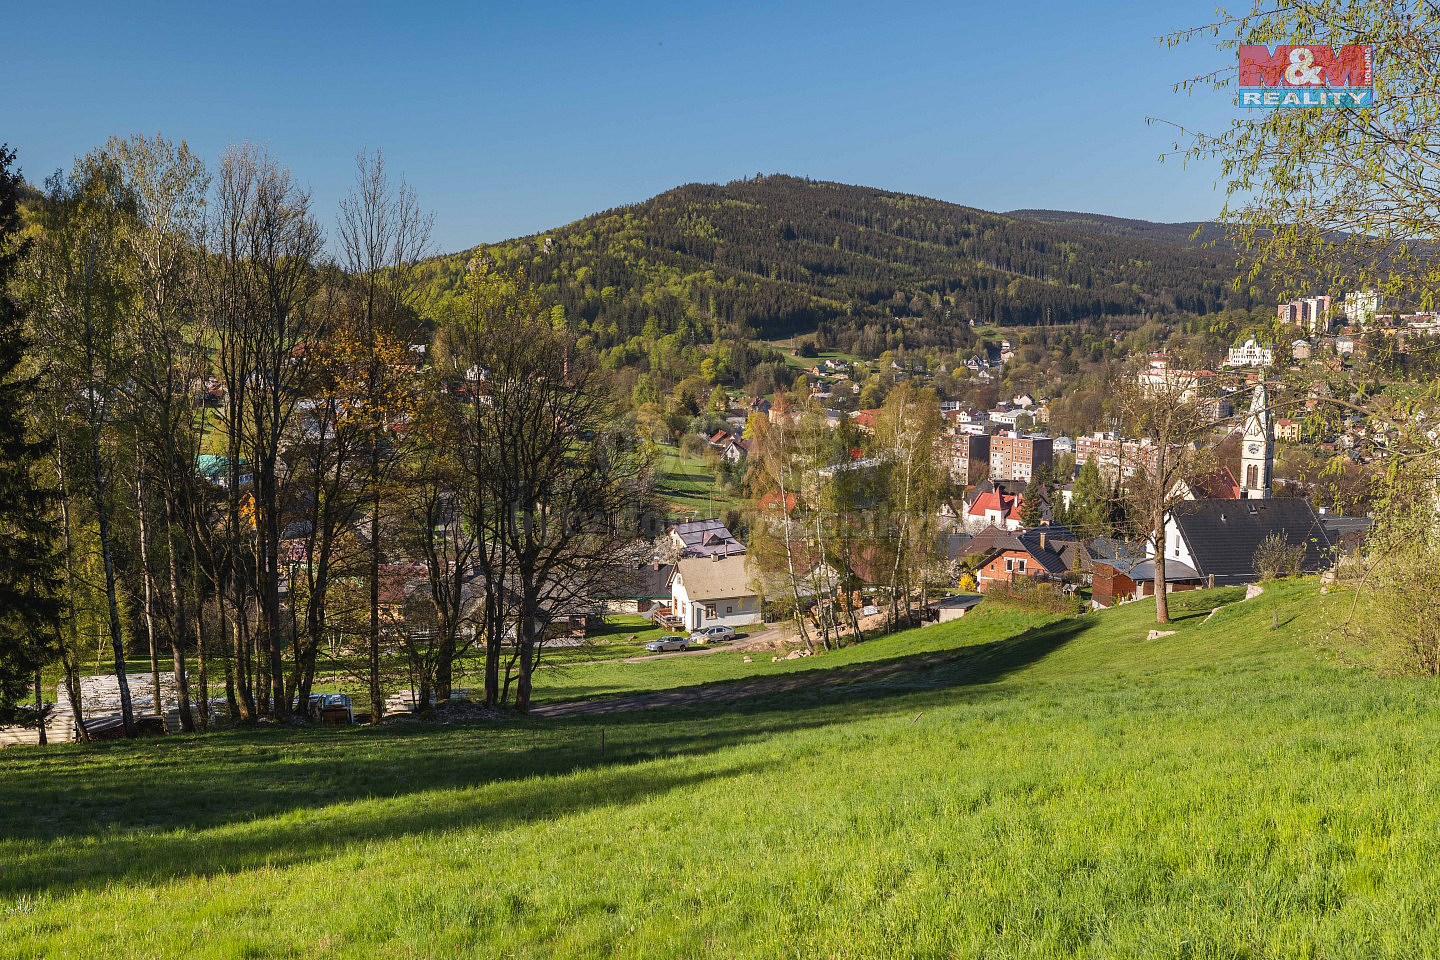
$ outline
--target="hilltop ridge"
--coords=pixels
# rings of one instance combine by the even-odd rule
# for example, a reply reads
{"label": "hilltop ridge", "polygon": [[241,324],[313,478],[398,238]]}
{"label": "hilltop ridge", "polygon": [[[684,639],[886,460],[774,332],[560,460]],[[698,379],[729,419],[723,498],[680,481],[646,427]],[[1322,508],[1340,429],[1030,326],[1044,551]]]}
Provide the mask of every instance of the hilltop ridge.
{"label": "hilltop ridge", "polygon": [[[1194,224],[1159,224],[1053,211],[999,213],[877,188],[774,175],[719,184],[688,183],[641,202],[600,212],[549,231],[482,247],[488,255],[522,270],[575,329],[599,349],[637,337],[678,333],[691,342],[711,340],[720,325],[744,336],[779,337],[808,333],[877,339],[900,327],[917,342],[949,343],[969,319],[1005,325],[1078,323],[1164,312],[1208,312],[1251,307],[1249,293],[1233,289],[1234,255],[1189,241]],[[439,306],[453,293],[477,248],[433,260],[424,267],[432,304]]]}

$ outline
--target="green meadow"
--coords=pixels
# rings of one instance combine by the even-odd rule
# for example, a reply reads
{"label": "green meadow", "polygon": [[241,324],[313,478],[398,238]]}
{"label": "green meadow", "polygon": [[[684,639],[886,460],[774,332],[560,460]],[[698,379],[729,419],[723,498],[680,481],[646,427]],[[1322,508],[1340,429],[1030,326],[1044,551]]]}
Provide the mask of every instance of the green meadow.
{"label": "green meadow", "polygon": [[1246,603],[1232,589],[1178,596],[1175,635],[1147,641],[1154,609],[1145,603],[1057,622],[1002,608],[806,660],[746,664],[731,654],[573,667],[546,675],[546,698],[579,697],[789,674],[784,692],[701,705],[560,720],[368,729],[268,729],[0,753],[0,958],[39,957],[1428,957],[1440,953],[1440,692],[1434,682],[1377,674],[1332,635],[1350,600],[1303,580]]}
{"label": "green meadow", "polygon": [[733,496],[720,490],[710,469],[702,457],[689,456],[675,447],[664,447],[658,467],[657,495],[670,509],[677,519],[699,519],[724,516],[726,510],[735,509],[739,504]]}

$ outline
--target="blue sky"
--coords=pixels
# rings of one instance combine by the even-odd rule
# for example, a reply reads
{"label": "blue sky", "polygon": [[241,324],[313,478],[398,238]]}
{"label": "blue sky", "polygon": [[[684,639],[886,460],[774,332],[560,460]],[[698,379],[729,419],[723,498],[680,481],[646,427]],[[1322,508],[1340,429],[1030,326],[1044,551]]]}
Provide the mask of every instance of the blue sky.
{"label": "blue sky", "polygon": [[1156,162],[1173,137],[1143,121],[1147,114],[1214,130],[1236,110],[1224,93],[1174,95],[1170,84],[1220,62],[1212,47],[1161,51],[1154,39],[1170,29],[1207,22],[1214,3],[1036,2],[687,4],[683,3],[269,3],[54,4],[23,1],[7,10],[6,81],[0,92],[0,138],[19,151],[21,168],[33,182],[114,134],[163,132],[213,160],[228,142],[264,143],[312,189],[318,211],[328,223],[353,177],[356,152],[379,147],[436,214],[436,244],[445,251],[545,229],[685,183],[781,172],[906,191],[994,210],[1044,206],[1160,220],[1204,219],[1219,208],[1212,168]]}

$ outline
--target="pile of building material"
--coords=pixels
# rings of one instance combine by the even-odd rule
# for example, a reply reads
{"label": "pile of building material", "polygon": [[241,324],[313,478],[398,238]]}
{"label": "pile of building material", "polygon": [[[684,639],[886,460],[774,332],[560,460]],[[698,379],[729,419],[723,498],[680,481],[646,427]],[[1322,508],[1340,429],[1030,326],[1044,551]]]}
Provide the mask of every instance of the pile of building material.
{"label": "pile of building material", "polygon": [[[173,672],[160,673],[159,710],[157,711],[153,677],[148,673],[127,676],[133,716],[141,734],[158,734],[180,730],[178,701]],[[93,738],[102,739],[124,736],[119,682],[113,674],[80,677],[80,694],[87,730]],[[77,734],[74,713],[67,690],[62,683],[56,690],[54,706],[46,720],[46,740],[51,743],[74,742]],[[0,746],[38,743],[38,728],[33,726],[0,727]],[[214,699],[210,703],[211,719],[224,709],[224,699]],[[196,703],[193,708],[197,716],[202,706]]]}

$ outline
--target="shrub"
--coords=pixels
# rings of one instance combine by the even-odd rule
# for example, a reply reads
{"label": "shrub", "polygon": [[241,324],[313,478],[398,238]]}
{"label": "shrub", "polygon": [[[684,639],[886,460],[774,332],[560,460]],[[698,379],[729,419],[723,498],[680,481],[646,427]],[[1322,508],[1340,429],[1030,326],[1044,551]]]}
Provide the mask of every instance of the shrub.
{"label": "shrub", "polygon": [[994,583],[985,592],[986,600],[997,601],[1032,611],[1050,613],[1065,616],[1078,616],[1086,611],[1085,601],[1077,596],[1067,596],[1054,584],[1046,582],[1025,583],[1018,580],[1013,584]]}

